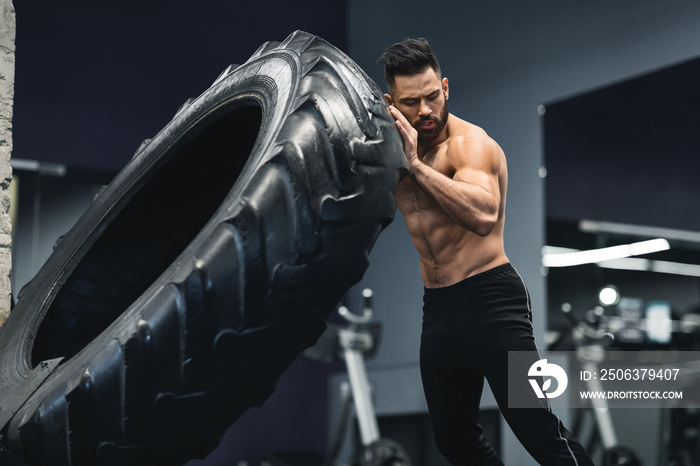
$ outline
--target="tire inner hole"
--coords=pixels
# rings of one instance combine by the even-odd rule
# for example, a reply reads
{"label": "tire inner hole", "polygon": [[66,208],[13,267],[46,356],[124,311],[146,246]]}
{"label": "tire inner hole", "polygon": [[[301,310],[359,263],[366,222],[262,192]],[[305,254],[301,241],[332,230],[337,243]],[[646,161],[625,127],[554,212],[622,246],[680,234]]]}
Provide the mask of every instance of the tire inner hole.
{"label": "tire inner hole", "polygon": [[[32,351],[32,364],[34,368],[42,361],[64,356],[64,363],[97,337],[146,291],[186,248],[219,208],[235,183],[255,144],[262,120],[262,109],[256,102],[238,102],[205,118],[198,126],[200,130],[162,156],[165,163],[134,195],[82,258],[52,302],[38,330]],[[122,192],[119,196],[130,196],[130,192]],[[64,241],[70,241],[69,234]]]}

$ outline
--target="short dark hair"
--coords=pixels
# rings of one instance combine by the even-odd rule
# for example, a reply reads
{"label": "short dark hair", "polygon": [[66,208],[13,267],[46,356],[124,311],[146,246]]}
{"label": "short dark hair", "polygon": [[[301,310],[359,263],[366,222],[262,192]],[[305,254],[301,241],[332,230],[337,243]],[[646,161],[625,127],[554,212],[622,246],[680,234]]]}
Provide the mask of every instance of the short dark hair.
{"label": "short dark hair", "polygon": [[420,73],[430,66],[440,78],[441,73],[438,61],[431,49],[427,40],[423,38],[413,39],[408,39],[389,46],[379,58],[377,62],[384,65],[385,79],[390,92],[392,92],[395,84],[395,76],[409,76]]}

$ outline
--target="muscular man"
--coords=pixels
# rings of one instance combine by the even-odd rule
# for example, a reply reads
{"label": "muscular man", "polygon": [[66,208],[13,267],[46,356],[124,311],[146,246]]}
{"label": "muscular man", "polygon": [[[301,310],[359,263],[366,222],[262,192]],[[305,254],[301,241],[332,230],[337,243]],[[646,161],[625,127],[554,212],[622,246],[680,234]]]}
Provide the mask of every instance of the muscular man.
{"label": "muscular man", "polygon": [[410,175],[401,181],[396,191],[396,202],[403,214],[418,254],[424,286],[423,323],[420,358],[422,380],[437,444],[441,451],[453,465],[503,465],[502,461],[486,440],[478,423],[479,405],[485,377],[488,381],[506,421],[531,455],[542,465],[593,465],[592,461],[578,441],[573,438],[547,406],[540,409],[508,407],[507,351],[537,351],[531,322],[530,301],[525,285],[505,254],[503,237],[508,174],[504,151],[483,129],[451,114],[448,108],[449,87],[447,78],[442,77],[438,62],[425,39],[410,39],[390,46],[377,61],[385,65],[385,76],[389,93],[385,95],[401,135]]}

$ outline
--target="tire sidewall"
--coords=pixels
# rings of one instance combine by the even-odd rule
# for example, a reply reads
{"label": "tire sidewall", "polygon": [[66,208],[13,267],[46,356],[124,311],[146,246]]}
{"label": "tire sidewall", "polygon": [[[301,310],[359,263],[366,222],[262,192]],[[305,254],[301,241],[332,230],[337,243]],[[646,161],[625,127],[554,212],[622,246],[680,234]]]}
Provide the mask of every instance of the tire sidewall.
{"label": "tire sidewall", "polygon": [[[144,302],[152,299],[153,294],[166,283],[182,281],[190,270],[182,267],[183,260],[188,261],[191,250],[196,250],[227,214],[232,202],[248,184],[251,177],[267,159],[270,147],[283,124],[298,83],[293,79],[299,68],[298,57],[283,50],[266,55],[239,67],[207,90],[186,108],[181,110],[165,128],[136,154],[132,160],[98,196],[72,229],[62,239],[35,278],[22,290],[15,308],[0,332],[0,350],[3,355],[3,366],[18,367],[20,379],[33,370],[30,366],[31,345],[51,302],[76,265],[92,246],[108,224],[117,216],[134,196],[182,146],[201,132],[208,122],[220,114],[245,105],[258,105],[262,110],[263,115],[258,137],[251,153],[258,155],[248,160],[234,186],[216,213],[183,253],[145,293],[103,333],[109,335],[111,327],[120,326],[124,320],[132,320]],[[90,352],[105,343],[98,337],[81,352]],[[279,92],[278,82],[286,82],[289,92]],[[14,358],[6,358],[9,352]]]}

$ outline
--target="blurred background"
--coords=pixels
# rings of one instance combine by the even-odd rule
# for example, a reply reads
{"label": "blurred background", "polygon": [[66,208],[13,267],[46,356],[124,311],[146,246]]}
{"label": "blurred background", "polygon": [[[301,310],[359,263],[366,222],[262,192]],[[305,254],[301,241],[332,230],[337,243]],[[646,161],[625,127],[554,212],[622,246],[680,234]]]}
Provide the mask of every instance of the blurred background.
{"label": "blurred background", "polygon": [[[538,347],[573,351],[579,343],[571,332],[579,320],[594,326],[623,322],[615,343],[630,348],[698,349],[692,323],[700,321],[700,182],[700,3],[693,0],[591,2],[519,1],[262,0],[258,2],[131,0],[36,0],[15,2],[17,28],[13,150],[15,220],[12,282],[15,295],[50,255],[55,240],[72,226],[98,191],[124,167],[143,140],[156,135],[184,101],[203,92],[230,63],[243,63],[265,40],[281,41],[298,28],[320,36],[345,51],[384,89],[382,67],[375,61],[388,45],[408,37],[427,37],[450,84],[450,109],[455,114],[484,128],[505,149],[510,172],[506,227],[506,252],[530,289]],[[359,307],[359,289],[373,288],[375,317],[384,326],[379,349],[368,365],[382,433],[408,444],[415,465],[442,464],[432,442],[417,364],[423,289],[416,255],[399,212],[377,242],[364,280],[347,294],[347,305]],[[294,449],[326,453],[338,411],[338,388],[345,377],[343,366],[299,359],[282,378],[278,389],[263,407],[252,409],[227,432],[220,447],[204,460],[193,460],[190,465],[257,465],[269,451]],[[670,410],[612,410],[611,415],[619,442],[635,450],[647,465],[673,464],[670,451],[687,450],[690,464],[700,464],[699,416],[690,408],[672,416]],[[502,421],[488,388],[482,402],[484,426],[508,465],[535,465]],[[664,238],[663,246],[633,257],[623,254],[613,261],[598,257],[578,266],[548,261],[553,255],[636,243]],[[601,303],[598,291],[611,284],[623,300]],[[589,421],[576,432],[583,439],[595,439],[597,426]],[[557,414],[570,426],[578,413],[559,408]]]}

